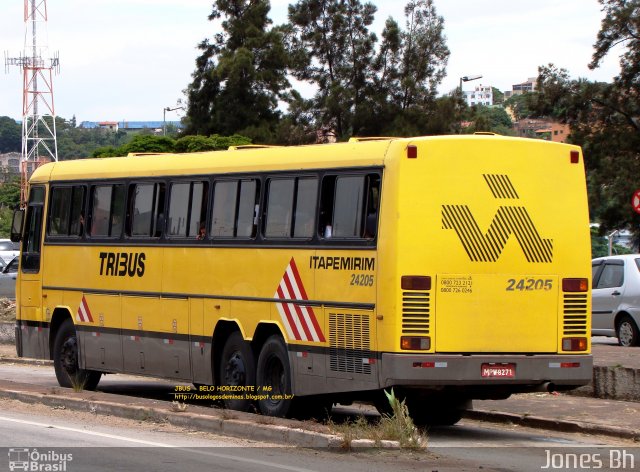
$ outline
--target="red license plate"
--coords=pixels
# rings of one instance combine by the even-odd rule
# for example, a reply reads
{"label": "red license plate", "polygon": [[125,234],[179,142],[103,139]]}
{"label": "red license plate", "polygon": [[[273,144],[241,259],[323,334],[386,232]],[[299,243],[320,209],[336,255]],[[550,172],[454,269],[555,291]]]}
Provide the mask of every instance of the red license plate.
{"label": "red license plate", "polygon": [[484,378],[511,378],[515,377],[516,364],[500,364],[486,363],[481,365],[481,376]]}

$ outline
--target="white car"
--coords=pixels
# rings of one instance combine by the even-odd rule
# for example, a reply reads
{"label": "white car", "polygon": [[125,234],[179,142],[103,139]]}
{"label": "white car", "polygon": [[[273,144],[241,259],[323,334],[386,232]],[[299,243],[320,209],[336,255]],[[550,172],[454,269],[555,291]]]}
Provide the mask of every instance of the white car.
{"label": "white car", "polygon": [[19,255],[20,251],[20,247],[19,243],[15,243],[8,239],[0,239],[0,257],[6,265],[12,260]]}
{"label": "white car", "polygon": [[640,324],[640,254],[625,255],[597,258],[592,261],[593,288],[592,293],[592,335],[617,337],[621,346],[635,346],[640,345],[640,333],[638,328]]}
{"label": "white car", "polygon": [[16,294],[16,282],[19,266],[19,257],[16,257],[0,271],[0,298],[3,297],[15,300]]}

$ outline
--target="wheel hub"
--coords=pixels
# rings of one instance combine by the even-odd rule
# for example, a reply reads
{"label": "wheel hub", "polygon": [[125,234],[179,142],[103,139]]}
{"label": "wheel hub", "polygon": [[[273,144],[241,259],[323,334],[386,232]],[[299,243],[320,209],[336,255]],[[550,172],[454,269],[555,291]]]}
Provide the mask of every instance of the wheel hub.
{"label": "wheel hub", "polygon": [[77,354],[77,342],[75,337],[70,337],[65,340],[62,346],[61,353],[61,357],[62,365],[67,372],[71,374],[75,374],[78,369]]}
{"label": "wheel hub", "polygon": [[245,385],[246,377],[246,371],[244,361],[239,353],[236,352],[232,355],[227,364],[225,372],[225,379],[227,385],[231,385],[238,386]]}

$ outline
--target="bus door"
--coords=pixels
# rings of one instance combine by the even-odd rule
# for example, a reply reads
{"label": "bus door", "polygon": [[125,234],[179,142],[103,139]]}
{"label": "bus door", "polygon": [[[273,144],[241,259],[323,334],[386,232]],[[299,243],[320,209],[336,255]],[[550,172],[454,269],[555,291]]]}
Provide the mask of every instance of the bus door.
{"label": "bus door", "polygon": [[42,236],[45,195],[45,186],[33,186],[30,191],[24,226],[24,233],[21,250],[20,271],[18,293],[21,343],[21,355],[25,357],[43,358],[47,355],[45,343],[46,336],[42,336],[41,332],[44,327],[45,320],[42,311],[42,275],[41,258]]}

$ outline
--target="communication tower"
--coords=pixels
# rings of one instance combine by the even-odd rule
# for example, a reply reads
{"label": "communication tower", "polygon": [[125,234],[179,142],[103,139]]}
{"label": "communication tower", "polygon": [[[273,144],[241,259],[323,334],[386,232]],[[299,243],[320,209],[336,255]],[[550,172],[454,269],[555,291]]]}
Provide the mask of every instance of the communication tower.
{"label": "communication tower", "polygon": [[23,76],[22,144],[21,169],[21,205],[26,203],[26,188],[29,177],[38,166],[44,163],[57,160],[57,145],[53,85],[52,75],[59,72],[59,58],[57,53],[52,57],[48,57],[48,46],[46,38],[47,10],[46,0],[24,0],[24,15],[25,31],[24,48],[19,57],[11,57],[5,52],[5,68],[7,72],[12,65],[22,68]]}

